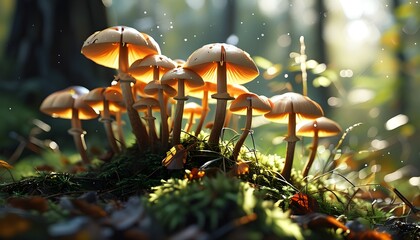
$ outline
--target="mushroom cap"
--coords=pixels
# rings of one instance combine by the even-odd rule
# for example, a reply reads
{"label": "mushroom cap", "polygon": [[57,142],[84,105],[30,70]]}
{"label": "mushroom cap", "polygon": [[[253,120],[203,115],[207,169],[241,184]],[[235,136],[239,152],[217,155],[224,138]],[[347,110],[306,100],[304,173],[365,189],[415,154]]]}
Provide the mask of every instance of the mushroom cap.
{"label": "mushroom cap", "polygon": [[307,137],[313,137],[315,131],[318,131],[318,137],[327,137],[334,136],[340,133],[342,130],[338,123],[328,118],[324,117],[320,117],[315,119],[299,123],[296,127],[296,135]]}
{"label": "mushroom cap", "polygon": [[183,118],[189,118],[191,113],[194,113],[193,118],[196,119],[200,118],[202,113],[202,109],[203,109],[201,105],[200,105],[195,102],[187,102],[184,107]]}
{"label": "mushroom cap", "polygon": [[[208,102],[211,103],[216,103],[216,99],[210,97],[213,95],[217,95],[217,84],[213,82],[204,82],[204,85],[200,87],[188,90],[188,94],[189,96],[201,99],[203,98],[203,91],[206,90],[208,91],[208,98],[209,96]],[[246,93],[250,91],[244,86],[239,84],[229,84],[228,82],[227,87],[229,94],[230,95],[225,97],[234,97],[234,98],[243,93]]]}
{"label": "mushroom cap", "polygon": [[141,98],[136,101],[133,105],[133,109],[134,108],[137,110],[147,110],[149,107],[153,109],[160,109],[160,105],[158,100],[154,98],[148,97],[144,98]]}
{"label": "mushroom cap", "polygon": [[166,72],[176,67],[176,63],[169,58],[163,55],[158,55],[152,54],[154,55],[149,55],[143,58],[144,59],[139,59],[133,62],[128,69],[128,73],[135,78],[140,81],[146,82],[146,83],[152,80],[159,80],[157,79],[153,79],[154,72],[154,68],[157,67],[159,68],[159,76],[162,76]]}
{"label": "mushroom cap", "polygon": [[83,101],[82,96],[88,93],[90,91],[86,88],[81,86],[73,86],[53,93],[46,97],[41,104],[40,111],[55,118],[72,119],[72,114],[73,108],[78,110],[78,115],[79,119],[89,119],[96,118],[99,114],[87,104]]}
{"label": "mushroom cap", "polygon": [[226,65],[227,83],[236,83],[243,84],[251,81],[259,75],[259,71],[256,65],[248,53],[232,45],[224,43],[214,43],[212,44],[207,44],[193,52],[188,58],[184,66],[186,68],[192,69],[202,77],[204,81],[215,82],[217,81],[217,68],[219,63],[221,62]]}
{"label": "mushroom cap", "polygon": [[119,56],[120,42],[127,46],[128,50],[128,62],[130,66],[135,60],[143,58],[148,55],[153,54],[160,54],[160,48],[154,39],[148,35],[140,32],[133,28],[124,26],[113,26],[105,29],[101,31],[97,31],[87,38],[82,47],[81,52],[84,56],[101,65],[118,70],[119,64]]}
{"label": "mushroom cap", "polygon": [[109,87],[103,87],[92,89],[90,92],[83,96],[83,100],[96,111],[103,111],[104,109],[104,104],[103,100],[107,100],[109,103],[109,110],[112,112],[117,112],[125,108],[122,95],[121,90],[113,86]]}
{"label": "mushroom cap", "polygon": [[204,82],[200,75],[189,69],[186,69],[181,67],[177,67],[167,72],[161,77],[161,83],[167,84],[173,86],[171,87],[176,87],[178,83],[179,80],[184,80],[184,86],[191,89],[192,88],[196,88],[204,85]]}
{"label": "mushroom cap", "polygon": [[167,84],[162,84],[160,80],[156,80],[149,82],[144,88],[144,92],[149,95],[154,95],[158,94],[158,92],[162,90],[164,94],[171,97],[175,96],[177,92],[176,90]]}
{"label": "mushroom cap", "polygon": [[229,110],[233,113],[240,115],[246,115],[248,107],[252,107],[252,115],[261,115],[267,113],[271,110],[271,104],[270,100],[266,97],[264,96],[260,96],[256,94],[250,92],[248,93],[244,93],[240,95],[234,100],[231,103]]}
{"label": "mushroom cap", "polygon": [[308,97],[294,92],[288,92],[283,94],[274,96],[270,98],[272,104],[272,110],[264,115],[264,117],[274,122],[283,123],[288,123],[288,118],[289,114],[294,113],[296,114],[296,121],[299,122],[305,120],[318,118],[323,116],[323,111],[320,105]]}

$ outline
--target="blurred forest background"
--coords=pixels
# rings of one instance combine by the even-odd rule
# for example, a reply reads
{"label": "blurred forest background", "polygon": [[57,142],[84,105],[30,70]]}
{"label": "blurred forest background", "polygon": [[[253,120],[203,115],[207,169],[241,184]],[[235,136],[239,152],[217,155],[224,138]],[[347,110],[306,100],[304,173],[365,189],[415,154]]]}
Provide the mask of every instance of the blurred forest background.
{"label": "blurred forest background", "polygon": [[[80,52],[83,43],[92,33],[114,25],[127,25],[150,35],[159,43],[163,54],[173,59],[186,59],[195,50],[208,43],[225,42],[236,45],[250,54],[261,68],[261,75],[252,82],[245,85],[249,90],[269,97],[291,89],[301,93],[300,70],[289,53],[300,51],[299,37],[305,36],[306,53],[314,67],[309,73],[308,95],[323,106],[326,116],[336,121],[345,129],[357,123],[363,123],[350,131],[343,145],[343,155],[349,153],[348,165],[359,171],[359,179],[374,175],[376,183],[384,181],[393,185],[404,183],[409,185],[405,191],[419,190],[420,180],[420,73],[420,2],[412,0],[223,0],[181,0],[177,1],[147,0],[138,1],[134,0],[0,0],[0,158],[6,160],[12,157],[21,142],[36,143],[27,145],[19,159],[36,155],[45,145],[45,139],[55,142],[64,153],[73,151],[72,139],[67,133],[70,123],[41,114],[38,109],[43,99],[52,92],[74,85],[81,85],[90,89],[109,85],[113,78],[114,71],[97,65],[84,57]],[[265,154],[284,154],[282,138],[285,132],[285,126],[256,119],[253,126],[256,149]],[[87,131],[86,140],[88,145],[101,147],[101,142],[105,137],[102,127],[96,120],[82,122]],[[43,125],[33,119],[39,119],[48,125]],[[304,139],[302,146],[311,142]],[[43,130],[35,132],[40,126]]]}

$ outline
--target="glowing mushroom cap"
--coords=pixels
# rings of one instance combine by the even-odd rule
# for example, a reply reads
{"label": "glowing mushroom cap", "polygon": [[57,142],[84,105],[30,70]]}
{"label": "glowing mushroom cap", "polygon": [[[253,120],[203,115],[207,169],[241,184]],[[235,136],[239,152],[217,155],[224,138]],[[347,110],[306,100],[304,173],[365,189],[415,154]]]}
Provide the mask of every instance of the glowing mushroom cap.
{"label": "glowing mushroom cap", "polygon": [[189,102],[185,104],[183,115],[184,118],[189,118],[191,114],[193,114],[193,118],[196,119],[201,117],[202,111],[202,106],[194,102]]}
{"label": "glowing mushroom cap", "polygon": [[149,55],[141,59],[137,60],[130,65],[128,72],[135,78],[140,81],[148,82],[152,80],[159,80],[153,78],[154,72],[154,68],[158,66],[159,72],[159,76],[161,76],[168,71],[176,67],[176,63],[169,58],[163,55]]}
{"label": "glowing mushroom cap", "polygon": [[231,103],[229,110],[233,113],[240,115],[245,115],[247,114],[247,110],[250,106],[252,109],[252,115],[261,115],[267,113],[271,110],[271,103],[269,99],[267,97],[263,96],[259,96],[256,94],[252,93],[248,92],[250,93],[244,93],[240,95],[234,100]]}
{"label": "glowing mushroom cap", "polygon": [[162,83],[167,84],[175,88],[177,84],[180,79],[184,80],[184,86],[190,89],[193,88],[197,88],[204,85],[204,82],[200,75],[199,75],[193,71],[188,69],[177,67],[167,72],[162,76],[161,81]]}
{"label": "glowing mushroom cap", "polygon": [[320,117],[313,120],[305,121],[298,124],[296,128],[296,134],[300,136],[311,137],[313,137],[315,132],[317,131],[318,137],[327,137],[334,136],[340,133],[342,130],[338,123],[328,118],[324,117]]}
{"label": "glowing mushroom cap", "polygon": [[117,112],[125,108],[124,105],[121,90],[113,86],[109,87],[104,87],[92,89],[90,92],[85,95],[84,94],[83,100],[96,111],[103,111],[104,109],[104,100],[107,100],[109,104],[109,110],[112,112]]}
{"label": "glowing mushroom cap", "polygon": [[114,26],[94,33],[86,39],[82,47],[81,52],[84,56],[101,65],[118,70],[119,63],[120,42],[128,47],[128,64],[131,65],[135,60],[144,58],[146,56],[152,54],[160,54],[160,48],[154,39],[148,35],[140,32],[133,28],[124,26]]}
{"label": "glowing mushroom cap", "polygon": [[212,44],[207,44],[193,52],[186,61],[184,67],[194,70],[197,73],[202,77],[204,81],[213,82],[217,82],[217,67],[219,63],[226,64],[227,83],[234,83],[243,84],[251,81],[259,75],[259,71],[256,65],[248,53],[232,45],[224,43],[214,43]]}
{"label": "glowing mushroom cap", "polygon": [[95,118],[99,115],[90,106],[83,101],[81,97],[90,91],[84,87],[80,86],[73,86],[53,93],[46,97],[41,104],[40,111],[55,118],[72,119],[73,109],[78,109],[78,119],[90,119]]}
{"label": "glowing mushroom cap", "polygon": [[164,95],[171,97],[175,96],[177,92],[176,90],[167,84],[162,84],[160,80],[155,80],[150,82],[145,86],[144,91],[145,93],[149,95],[155,95],[159,93],[159,91],[163,91]]}
{"label": "glowing mushroom cap", "polygon": [[133,109],[134,108],[138,110],[146,110],[149,108],[158,110],[159,108],[160,110],[160,105],[158,100],[154,98],[148,97],[144,98],[141,98],[136,101],[133,105]]}
{"label": "glowing mushroom cap", "polygon": [[288,123],[289,114],[294,113],[296,114],[296,121],[300,122],[304,120],[313,119],[323,116],[323,111],[320,105],[308,97],[302,95],[297,93],[292,92],[288,92],[283,94],[274,96],[270,98],[272,104],[272,110],[268,113],[264,115],[264,117],[274,122],[283,123]]}

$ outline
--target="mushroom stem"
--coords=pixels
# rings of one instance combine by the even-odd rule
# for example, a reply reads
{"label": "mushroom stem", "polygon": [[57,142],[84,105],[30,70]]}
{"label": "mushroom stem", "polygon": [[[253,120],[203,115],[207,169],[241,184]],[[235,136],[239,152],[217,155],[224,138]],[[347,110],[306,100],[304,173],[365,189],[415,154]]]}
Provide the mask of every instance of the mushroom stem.
{"label": "mushroom stem", "polygon": [[120,144],[121,148],[122,149],[126,149],[126,145],[124,136],[122,126],[122,120],[121,111],[117,111],[119,112],[115,112],[115,115],[117,127],[118,140]]}
{"label": "mushroom stem", "polygon": [[[223,98],[217,98],[215,117],[214,124],[210,134],[208,142],[211,147],[215,147],[217,151],[219,148],[218,144],[222,129],[224,125],[225,120],[227,103],[227,99]],[[220,61],[217,68],[217,94],[227,93],[226,66],[226,62]],[[222,60],[224,58],[222,52]]]}
{"label": "mushroom stem", "polygon": [[142,117],[147,121],[149,129],[149,143],[152,150],[154,150],[155,142],[157,140],[157,136],[155,126],[154,120],[155,122],[155,117],[153,117],[152,112],[152,108],[153,107],[149,106],[147,108],[147,115],[146,117]]}
{"label": "mushroom stem", "polygon": [[313,141],[311,149],[311,153],[310,157],[306,163],[304,169],[303,173],[303,177],[307,177],[307,176],[312,165],[314,161],[317,150],[318,144],[318,130],[315,130],[314,134]]}
{"label": "mushroom stem", "polygon": [[130,85],[134,80],[127,78],[128,60],[128,49],[126,45],[121,40],[120,44],[119,57],[119,75],[124,77],[120,81],[120,85],[122,92],[123,98],[126,106],[127,112],[132,129],[133,134],[134,134],[137,141],[138,146],[140,150],[144,150],[147,145],[147,133],[145,128],[141,121],[138,112],[131,106],[134,104],[134,100],[132,90]]}
{"label": "mushroom stem", "polygon": [[284,139],[288,142],[285,163],[284,168],[283,168],[281,173],[283,177],[284,177],[286,181],[290,181],[291,171],[293,163],[295,148],[296,142],[300,140],[299,139],[296,135],[296,113],[293,112],[293,105],[292,108],[292,113],[289,114],[288,121],[288,136]]}
{"label": "mushroom stem", "polygon": [[195,135],[196,136],[198,136],[201,131],[203,125],[208,112],[208,90],[204,90],[203,92],[202,105],[202,113],[198,124],[196,128]]}
{"label": "mushroom stem", "polygon": [[194,112],[191,112],[190,115],[189,120],[186,126],[185,131],[185,132],[189,132],[190,131],[193,124],[194,114]]}
{"label": "mushroom stem", "polygon": [[[163,149],[167,149],[169,142],[169,131],[168,118],[167,107],[166,109],[168,99],[164,97],[163,89],[159,89],[158,94],[158,98],[160,105],[161,125],[161,139],[162,147]],[[159,69],[156,65],[154,68],[153,77],[154,80],[159,80]]]}
{"label": "mushroom stem", "polygon": [[101,121],[103,122],[106,134],[111,148],[114,153],[119,153],[120,151],[115,138],[114,133],[112,129],[112,119],[110,118],[109,105],[109,101],[105,99],[103,99],[103,110],[101,113]]}
{"label": "mushroom stem", "polygon": [[74,141],[76,148],[78,151],[84,164],[89,164],[90,162],[86,150],[86,144],[84,138],[85,133],[82,129],[81,126],[81,122],[78,116],[78,110],[74,108],[72,110],[71,129],[68,130],[69,134],[73,136]]}
{"label": "mushroom stem", "polygon": [[249,97],[248,102],[249,100],[249,105],[247,108],[246,120],[245,127],[240,137],[236,143],[234,148],[233,151],[233,158],[236,162],[241,148],[246,138],[251,130],[252,120],[252,101]]}
{"label": "mushroom stem", "polygon": [[178,96],[174,98],[177,100],[175,115],[174,123],[173,124],[173,145],[175,145],[180,144],[181,129],[182,121],[182,117],[184,109],[184,104],[187,99],[188,99],[185,95],[185,90],[184,81],[183,79],[179,79],[178,86]]}

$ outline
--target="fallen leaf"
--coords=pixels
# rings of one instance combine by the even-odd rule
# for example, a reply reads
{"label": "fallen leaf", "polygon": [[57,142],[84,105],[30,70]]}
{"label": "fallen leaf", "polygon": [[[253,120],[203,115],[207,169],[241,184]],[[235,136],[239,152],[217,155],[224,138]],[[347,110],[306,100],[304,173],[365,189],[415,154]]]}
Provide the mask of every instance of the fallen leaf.
{"label": "fallen leaf", "polygon": [[32,197],[27,197],[23,198],[13,197],[7,199],[8,204],[15,208],[19,208],[25,210],[35,210],[41,212],[46,212],[48,209],[48,203],[47,199],[44,198],[39,196],[34,196]]}

